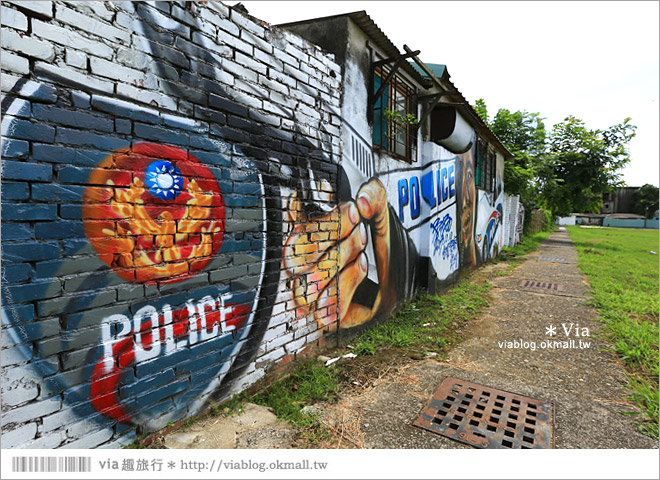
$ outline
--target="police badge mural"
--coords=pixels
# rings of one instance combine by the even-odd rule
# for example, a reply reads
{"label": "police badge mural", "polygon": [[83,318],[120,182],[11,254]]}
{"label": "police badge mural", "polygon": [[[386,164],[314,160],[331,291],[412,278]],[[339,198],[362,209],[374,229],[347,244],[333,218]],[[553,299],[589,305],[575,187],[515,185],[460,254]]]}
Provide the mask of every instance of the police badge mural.
{"label": "police badge mural", "polygon": [[[48,200],[68,221],[17,220],[3,211],[4,266],[37,265],[29,283],[17,285],[3,281],[3,327],[31,367],[43,380],[41,395],[62,394],[66,404],[81,418],[93,419],[99,424],[133,424],[151,430],[198,412],[221,386],[230,369],[234,375],[246,362],[237,363],[237,358],[264,334],[270,312],[263,281],[278,265],[267,261],[267,196],[262,177],[254,162],[221,139],[210,136],[202,125],[169,115],[168,122],[189,128],[187,134],[195,147],[117,136],[95,148],[80,148],[86,166],[71,166],[56,156],[70,151],[71,147],[53,146],[50,150],[55,156],[43,160],[38,153],[9,165],[9,172],[19,164],[32,169],[51,162],[59,175],[34,190],[54,187],[66,193]],[[11,138],[30,126],[20,117],[30,110],[30,103],[18,98],[7,109],[15,114],[3,118],[3,152],[12,152],[23,140]],[[157,112],[108,97],[94,96],[97,119],[112,110],[113,117],[160,119]],[[30,257],[32,249],[52,247],[57,254],[48,261]],[[19,238],[12,242],[12,232],[36,232],[37,239]],[[32,288],[30,298],[20,298],[26,287]],[[43,85],[30,95],[48,91]],[[32,203],[33,208],[40,209],[43,203]],[[26,312],[34,312],[28,322]]]}

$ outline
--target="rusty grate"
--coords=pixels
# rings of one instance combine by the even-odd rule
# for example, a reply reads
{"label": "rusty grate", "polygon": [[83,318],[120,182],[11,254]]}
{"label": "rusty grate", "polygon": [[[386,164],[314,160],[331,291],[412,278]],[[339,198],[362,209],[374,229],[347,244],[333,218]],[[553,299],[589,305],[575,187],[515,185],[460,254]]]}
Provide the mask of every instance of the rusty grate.
{"label": "rusty grate", "polygon": [[541,261],[561,262],[566,262],[566,259],[562,258],[550,257],[539,257],[538,260]]}
{"label": "rusty grate", "polygon": [[519,283],[521,287],[529,288],[533,288],[551,291],[564,291],[564,286],[560,284],[548,282],[544,282],[532,280],[523,280]]}
{"label": "rusty grate", "polygon": [[552,402],[547,402],[447,376],[437,389],[429,403],[412,425],[433,432],[463,443],[479,448],[499,449],[503,448],[542,449],[554,448],[553,421],[554,406]]}

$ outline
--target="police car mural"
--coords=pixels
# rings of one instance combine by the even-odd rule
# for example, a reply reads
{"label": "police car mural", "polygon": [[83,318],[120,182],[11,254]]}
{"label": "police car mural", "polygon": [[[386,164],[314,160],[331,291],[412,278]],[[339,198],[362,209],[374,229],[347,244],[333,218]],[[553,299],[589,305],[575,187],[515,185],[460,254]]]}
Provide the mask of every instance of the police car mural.
{"label": "police car mural", "polygon": [[[84,152],[89,171],[79,198],[60,200],[60,211],[75,212],[66,223],[79,238],[65,238],[57,231],[59,219],[51,224],[52,237],[42,235],[38,240],[60,247],[61,253],[49,272],[27,282],[39,290],[32,299],[50,299],[35,303],[34,328],[25,329],[25,301],[11,285],[2,285],[2,326],[29,362],[18,368],[34,368],[43,380],[42,395],[64,391],[63,399],[81,418],[96,418],[98,422],[140,425],[150,430],[199,411],[228,379],[228,371],[246,365],[245,359],[236,360],[262,338],[270,310],[265,284],[277,268],[276,262],[267,262],[267,252],[277,250],[277,245],[269,245],[266,233],[267,201],[266,187],[254,162],[192,120],[168,115],[168,125],[189,137],[189,142],[168,143],[115,134],[112,142]],[[38,123],[29,123],[30,103],[19,98],[3,106],[2,153],[10,152],[27,137],[21,133]],[[116,99],[94,95],[93,114],[110,119],[160,116],[159,112]],[[54,89],[28,81],[18,86],[17,96],[38,97]],[[36,227],[30,221],[3,217],[3,228],[29,232]],[[39,331],[40,319],[58,317],[59,332]],[[5,265],[28,261],[11,255],[13,242],[3,240]],[[44,162],[29,152],[14,162],[34,166]],[[59,175],[53,184],[72,191],[64,175]],[[66,160],[54,158],[55,170],[62,173]],[[26,236],[19,243],[37,243]],[[116,301],[99,300],[116,294]]]}

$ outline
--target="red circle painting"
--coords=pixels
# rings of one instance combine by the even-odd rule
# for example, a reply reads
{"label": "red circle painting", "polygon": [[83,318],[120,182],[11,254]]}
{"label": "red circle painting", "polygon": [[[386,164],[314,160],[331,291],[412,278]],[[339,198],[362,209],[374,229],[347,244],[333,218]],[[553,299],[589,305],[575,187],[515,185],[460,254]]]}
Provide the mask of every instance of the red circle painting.
{"label": "red circle painting", "polygon": [[108,265],[123,279],[135,282],[174,282],[182,280],[204,268],[222,246],[225,228],[225,205],[217,180],[211,171],[195,157],[177,147],[148,143],[138,143],[131,148],[115,151],[104,159],[91,174],[83,199],[83,219],[86,236],[102,261]]}

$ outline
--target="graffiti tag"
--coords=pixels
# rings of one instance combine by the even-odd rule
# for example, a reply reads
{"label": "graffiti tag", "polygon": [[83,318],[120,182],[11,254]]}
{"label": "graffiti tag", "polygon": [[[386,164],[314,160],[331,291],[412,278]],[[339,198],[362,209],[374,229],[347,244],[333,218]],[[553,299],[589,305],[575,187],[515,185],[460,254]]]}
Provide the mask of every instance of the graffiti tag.
{"label": "graffiti tag", "polygon": [[458,264],[459,260],[457,240],[451,229],[453,221],[450,214],[446,214],[441,220],[440,216],[430,223],[433,249],[433,256],[440,254],[442,260],[449,261],[452,270],[458,268]]}

